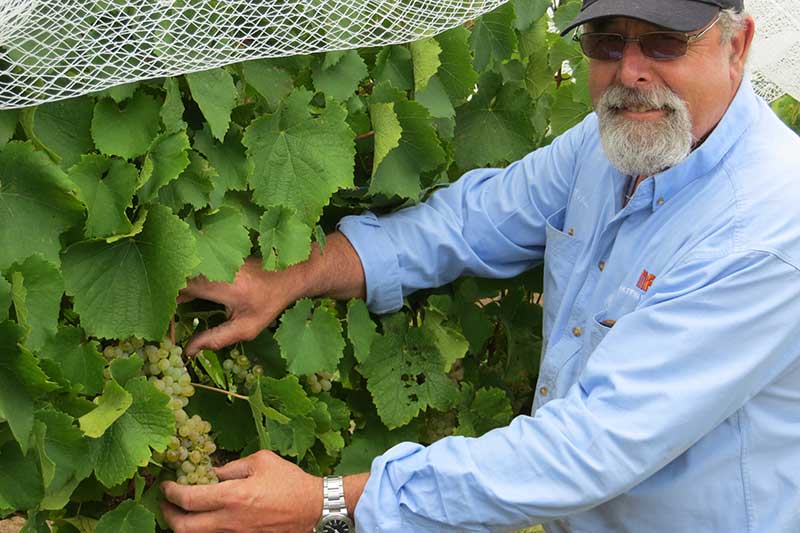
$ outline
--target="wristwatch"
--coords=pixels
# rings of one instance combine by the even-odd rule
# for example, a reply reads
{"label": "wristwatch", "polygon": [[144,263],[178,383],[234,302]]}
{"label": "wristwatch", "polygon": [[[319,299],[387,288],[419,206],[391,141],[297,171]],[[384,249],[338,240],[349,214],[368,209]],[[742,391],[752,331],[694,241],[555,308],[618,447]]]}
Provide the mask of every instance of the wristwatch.
{"label": "wristwatch", "polygon": [[323,509],[321,518],[314,529],[314,533],[355,533],[355,527],[353,521],[348,515],[344,495],[343,480],[342,476],[332,476],[323,478]]}

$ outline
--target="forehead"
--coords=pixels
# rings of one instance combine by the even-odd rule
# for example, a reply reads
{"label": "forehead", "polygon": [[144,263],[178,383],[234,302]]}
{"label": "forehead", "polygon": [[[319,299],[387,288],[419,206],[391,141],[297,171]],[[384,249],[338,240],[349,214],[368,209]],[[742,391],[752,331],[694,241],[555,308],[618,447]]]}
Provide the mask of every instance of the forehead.
{"label": "forehead", "polygon": [[664,31],[670,29],[641,20],[628,17],[604,17],[606,18],[597,19],[586,24],[585,31],[602,32],[608,32],[629,34],[636,34],[655,31]]}

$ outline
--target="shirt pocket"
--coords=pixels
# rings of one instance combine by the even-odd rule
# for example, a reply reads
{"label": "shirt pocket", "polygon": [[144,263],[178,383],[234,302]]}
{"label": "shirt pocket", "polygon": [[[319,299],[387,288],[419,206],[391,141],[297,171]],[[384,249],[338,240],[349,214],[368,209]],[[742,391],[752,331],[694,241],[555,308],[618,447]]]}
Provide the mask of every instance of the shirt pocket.
{"label": "shirt pocket", "polygon": [[546,238],[544,260],[544,331],[548,333],[561,305],[580,247],[580,242],[572,234],[571,230],[564,231],[566,208],[562,208],[546,219]]}
{"label": "shirt pocket", "polygon": [[587,345],[584,348],[587,359],[605,337],[617,321],[637,308],[641,299],[641,294],[636,290],[626,287],[620,287],[608,298],[606,308],[592,317]]}

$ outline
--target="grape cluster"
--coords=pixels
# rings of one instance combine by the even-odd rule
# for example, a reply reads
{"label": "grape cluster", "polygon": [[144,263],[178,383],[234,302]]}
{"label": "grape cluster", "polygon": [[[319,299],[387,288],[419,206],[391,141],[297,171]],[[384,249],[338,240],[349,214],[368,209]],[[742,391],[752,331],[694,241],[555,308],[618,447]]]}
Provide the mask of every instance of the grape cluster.
{"label": "grape cluster", "polygon": [[312,393],[317,394],[321,392],[329,392],[332,387],[332,382],[335,381],[338,376],[338,372],[334,373],[324,372],[320,372],[306,376],[306,382]]}
{"label": "grape cluster", "polygon": [[248,393],[251,392],[258,378],[264,374],[264,370],[262,366],[258,364],[254,365],[247,356],[236,349],[232,349],[229,353],[227,357],[222,364],[223,369],[229,377],[229,381],[234,387],[243,386]]}
{"label": "grape cluster", "polygon": [[132,338],[118,344],[106,346],[102,352],[109,361],[122,357],[128,357],[135,354],[144,361],[143,373],[156,388],[170,397],[169,406],[173,413],[176,423],[176,434],[172,438],[165,453],[155,452],[153,456],[154,460],[164,463],[178,473],[177,482],[181,484],[203,484],[216,483],[218,480],[212,466],[210,457],[216,450],[216,446],[210,434],[211,424],[197,415],[189,417],[184,409],[195,391],[182,357],[182,348],[173,344],[169,339],[163,339],[159,345],[147,344],[141,339]]}

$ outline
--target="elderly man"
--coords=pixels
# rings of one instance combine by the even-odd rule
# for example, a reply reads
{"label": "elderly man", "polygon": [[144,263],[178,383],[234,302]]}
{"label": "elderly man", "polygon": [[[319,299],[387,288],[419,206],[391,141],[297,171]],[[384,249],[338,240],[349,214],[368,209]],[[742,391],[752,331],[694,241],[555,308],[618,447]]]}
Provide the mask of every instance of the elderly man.
{"label": "elderly man", "polygon": [[344,478],[344,501],[337,479],[314,478],[266,451],[222,467],[218,487],[183,487],[166,482],[164,513],[176,531],[350,531],[353,513],[359,531],[504,531],[543,522],[548,532],[800,532],[800,256],[800,142],[755,94],[743,72],[755,25],[737,0],[587,0],[568,30],[581,25],[578,38],[590,62],[589,88],[597,111],[548,146],[501,170],[474,170],[424,204],[380,219],[370,215],[343,219],[324,254],[282,273],[264,273],[255,260],[245,264],[233,285],[194,280],[181,296],[222,302],[232,311],[229,322],[192,340],[189,353],[254,336],[294,299],[307,294],[366,298],[373,312],[398,309],[405,294],[467,275],[511,277],[545,260],[544,352],[533,413],[476,439],[448,437],[428,447],[404,442],[374,460],[370,473]]}

